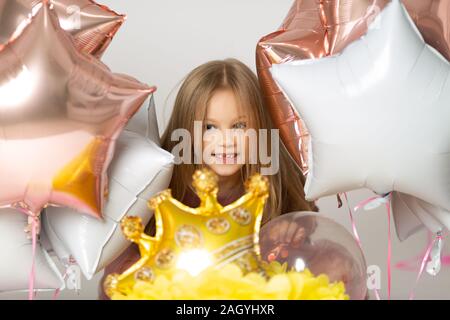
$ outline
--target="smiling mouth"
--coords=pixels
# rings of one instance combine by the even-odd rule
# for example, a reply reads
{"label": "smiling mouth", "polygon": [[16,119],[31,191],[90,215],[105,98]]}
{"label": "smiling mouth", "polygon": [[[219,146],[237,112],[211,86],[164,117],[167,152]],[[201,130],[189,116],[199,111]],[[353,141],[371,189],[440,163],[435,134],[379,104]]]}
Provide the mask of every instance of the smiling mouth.
{"label": "smiling mouth", "polygon": [[237,157],[238,157],[238,153],[212,153],[212,156],[220,163],[236,163]]}

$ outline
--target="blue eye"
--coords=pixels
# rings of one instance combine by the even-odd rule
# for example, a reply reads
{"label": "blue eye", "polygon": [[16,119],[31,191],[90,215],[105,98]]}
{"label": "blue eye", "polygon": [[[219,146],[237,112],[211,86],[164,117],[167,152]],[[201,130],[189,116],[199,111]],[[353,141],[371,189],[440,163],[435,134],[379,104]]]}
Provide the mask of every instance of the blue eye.
{"label": "blue eye", "polygon": [[246,127],[246,123],[244,122],[238,122],[240,123],[236,123],[233,127],[235,129],[245,129]]}

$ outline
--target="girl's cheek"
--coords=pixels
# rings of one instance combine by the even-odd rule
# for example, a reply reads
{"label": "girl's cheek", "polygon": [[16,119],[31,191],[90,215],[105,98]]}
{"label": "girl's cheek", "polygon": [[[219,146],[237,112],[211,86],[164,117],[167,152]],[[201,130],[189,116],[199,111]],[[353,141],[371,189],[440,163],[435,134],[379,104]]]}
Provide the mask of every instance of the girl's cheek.
{"label": "girl's cheek", "polygon": [[203,143],[204,147],[209,146],[213,147],[218,146],[222,143],[223,140],[221,132],[218,130],[209,130],[205,132],[203,136]]}

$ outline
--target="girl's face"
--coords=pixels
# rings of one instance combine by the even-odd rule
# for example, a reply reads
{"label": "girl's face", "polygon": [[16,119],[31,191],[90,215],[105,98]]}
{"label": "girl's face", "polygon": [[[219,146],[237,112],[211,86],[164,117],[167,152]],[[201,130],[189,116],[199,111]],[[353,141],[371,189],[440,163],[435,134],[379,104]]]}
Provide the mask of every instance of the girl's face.
{"label": "girl's face", "polygon": [[248,115],[242,113],[240,109],[234,93],[231,89],[221,89],[216,91],[211,98],[207,107],[204,123],[203,148],[203,159],[205,164],[221,178],[228,177],[238,174],[245,163],[248,159],[248,140],[244,133],[249,129],[249,119]]}

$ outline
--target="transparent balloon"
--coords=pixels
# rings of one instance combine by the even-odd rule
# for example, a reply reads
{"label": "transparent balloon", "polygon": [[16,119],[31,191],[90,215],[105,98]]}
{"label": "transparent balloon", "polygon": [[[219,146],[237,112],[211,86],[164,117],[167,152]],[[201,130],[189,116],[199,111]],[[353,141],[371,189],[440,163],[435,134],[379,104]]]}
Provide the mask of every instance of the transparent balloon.
{"label": "transparent balloon", "polygon": [[282,263],[287,263],[288,269],[293,269],[297,271],[308,269],[315,275],[326,274],[331,282],[342,281],[345,285],[347,294],[354,300],[366,299],[367,294],[366,277],[366,262],[362,251],[353,236],[341,225],[328,218],[313,212],[292,212],[273,219],[262,227],[260,233],[260,249],[262,259],[269,262],[276,261]]}

